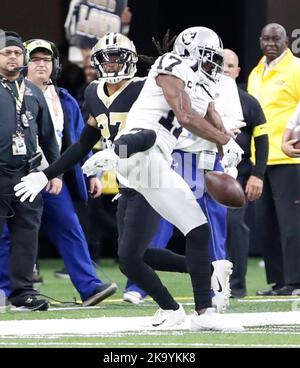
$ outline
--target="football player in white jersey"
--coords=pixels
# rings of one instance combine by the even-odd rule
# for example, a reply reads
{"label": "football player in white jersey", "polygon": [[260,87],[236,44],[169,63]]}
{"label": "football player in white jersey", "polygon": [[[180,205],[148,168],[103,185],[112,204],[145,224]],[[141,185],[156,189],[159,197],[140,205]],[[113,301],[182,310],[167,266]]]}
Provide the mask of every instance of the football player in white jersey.
{"label": "football player in white jersey", "polygon": [[[221,162],[219,153],[215,143],[203,139],[194,135],[184,128],[182,133],[179,137],[176,147],[172,155],[174,160],[173,167],[176,172],[180,174],[189,185],[207,218],[211,233],[209,245],[211,259],[214,271],[212,275],[212,288],[214,292],[213,303],[219,312],[225,312],[229,305],[230,291],[229,279],[232,272],[232,263],[226,260],[226,251],[225,247],[227,235],[227,208],[213,200],[210,196],[204,189],[204,173],[211,170],[224,172],[224,168]],[[243,121],[243,115],[236,85],[232,79],[222,74],[219,83],[212,83],[206,87],[214,98],[216,109],[224,120],[228,129],[235,130],[245,124]],[[160,223],[159,228],[151,242],[149,247],[162,249],[167,247],[169,241],[173,234],[173,226],[163,218]],[[123,295],[124,300],[135,304],[139,304],[147,294],[135,284],[129,282]],[[236,145],[237,151],[235,165],[240,159],[243,151]],[[223,161],[228,164],[228,156],[224,155]]]}
{"label": "football player in white jersey", "polygon": [[[210,277],[211,273],[208,246],[209,230],[206,219],[188,185],[170,166],[172,159],[171,155],[183,127],[197,135],[220,145],[227,144],[231,137],[225,130],[219,116],[214,109],[212,98],[206,86],[209,80],[216,81],[222,72],[222,44],[218,36],[212,30],[202,27],[193,27],[181,33],[176,40],[173,52],[165,54],[157,60],[151,69],[144,87],[129,113],[125,129],[120,132],[116,138],[114,148],[95,155],[82,169],[88,175],[97,173],[99,168],[116,166],[119,181],[126,186],[134,188],[143,195],[153,208],[162,216],[179,228],[186,237],[186,261],[188,271],[191,277],[195,301],[195,315],[192,320],[191,330],[199,330],[206,328],[219,330],[225,328],[211,312]],[[138,249],[133,237],[119,242],[119,259],[122,272],[146,291],[161,306],[153,320],[153,325],[174,325],[182,322],[184,315],[182,307],[175,302],[164,286],[160,284],[142,258],[148,245],[143,245]],[[143,232],[143,228],[138,228],[135,233]],[[144,229],[148,226],[145,220]],[[137,254],[133,260],[132,254]]]}

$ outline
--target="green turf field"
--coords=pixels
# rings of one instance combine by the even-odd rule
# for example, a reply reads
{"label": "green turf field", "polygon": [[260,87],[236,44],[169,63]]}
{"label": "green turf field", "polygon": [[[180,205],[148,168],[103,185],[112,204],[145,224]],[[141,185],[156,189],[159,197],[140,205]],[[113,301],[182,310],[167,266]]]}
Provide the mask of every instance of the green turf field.
{"label": "green turf field", "polygon": [[[158,332],[148,331],[121,333],[117,333],[83,336],[79,334],[68,336],[34,336],[29,337],[3,336],[0,330],[0,347],[97,347],[110,348],[114,347],[141,348],[166,348],[229,347],[258,347],[262,346],[271,347],[300,347],[300,319],[298,325],[291,326],[279,325],[281,326],[247,328],[244,333],[193,333],[186,331],[166,331]],[[150,316],[154,314],[157,308],[151,299],[147,299],[142,305],[135,306],[122,301],[122,289],[125,283],[123,275],[119,272],[117,264],[107,259],[102,266],[104,270],[119,286],[119,291],[114,295],[100,304],[95,308],[80,310],[62,310],[63,307],[72,307],[72,304],[61,304],[53,302],[52,307],[56,311],[22,313],[9,311],[0,313],[0,321],[47,319],[74,319],[108,317],[127,317]],[[228,313],[282,312],[296,310],[300,310],[300,302],[283,300],[274,302],[264,302],[254,297],[256,290],[266,287],[264,270],[258,266],[258,259],[251,259],[249,263],[248,279],[248,298],[240,300],[233,300]],[[70,302],[79,297],[69,280],[55,278],[53,271],[60,268],[63,264],[58,260],[42,261],[40,265],[42,275],[44,279],[44,285],[39,288],[40,293],[50,296],[55,299],[66,302]],[[177,301],[182,302],[187,313],[191,313],[193,309],[190,284],[188,276],[179,274],[160,273],[161,278],[175,297]],[[99,269],[98,273],[103,282],[109,282]]]}

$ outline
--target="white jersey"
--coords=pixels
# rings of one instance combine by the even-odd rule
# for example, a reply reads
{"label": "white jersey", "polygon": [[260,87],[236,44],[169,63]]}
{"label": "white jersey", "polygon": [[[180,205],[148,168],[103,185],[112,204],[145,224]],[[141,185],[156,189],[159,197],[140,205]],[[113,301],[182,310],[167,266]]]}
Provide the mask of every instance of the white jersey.
{"label": "white jersey", "polygon": [[[230,122],[244,121],[243,115],[236,82],[231,78],[222,74],[219,82],[215,84],[211,83],[211,85],[206,87],[206,88],[214,99],[215,104],[215,108],[220,115],[226,128],[229,129],[234,126],[230,126]],[[198,137],[184,129],[178,141],[176,149],[192,153],[195,152],[199,152],[205,150],[217,152],[216,144],[207,140]]]}
{"label": "white jersey", "polygon": [[206,90],[204,86],[200,84],[199,77],[190,67],[182,57],[172,53],[167,53],[157,59],[150,71],[144,86],[138,98],[131,108],[127,117],[126,126],[118,136],[128,133],[132,129],[140,128],[151,129],[155,131],[157,135],[157,139],[156,143],[166,156],[170,156],[177,142],[177,138],[181,130],[181,126],[178,122],[166,100],[163,93],[162,88],[157,85],[156,78],[159,74],[165,74],[172,75],[182,80],[185,84],[185,92],[189,95],[192,105],[199,113],[204,118],[208,105],[212,98]]}

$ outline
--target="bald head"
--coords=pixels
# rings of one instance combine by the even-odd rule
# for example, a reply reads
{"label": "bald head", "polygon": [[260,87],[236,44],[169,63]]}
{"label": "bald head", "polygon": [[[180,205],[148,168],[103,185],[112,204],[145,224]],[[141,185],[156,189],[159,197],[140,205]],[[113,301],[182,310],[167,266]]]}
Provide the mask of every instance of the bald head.
{"label": "bald head", "polygon": [[239,59],[236,53],[233,51],[229,49],[224,49],[224,74],[234,79],[235,80],[239,76],[240,70],[239,63]]}
{"label": "bald head", "polygon": [[269,23],[262,29],[261,36],[262,36],[266,33],[267,33],[271,30],[277,30],[275,31],[283,37],[283,38],[287,38],[287,33],[285,28],[281,25],[277,23]]}
{"label": "bald head", "polygon": [[266,57],[267,64],[280,56],[288,47],[288,41],[287,34],[285,28],[281,25],[277,23],[270,23],[265,26],[262,30],[260,40],[260,45],[263,53]]}

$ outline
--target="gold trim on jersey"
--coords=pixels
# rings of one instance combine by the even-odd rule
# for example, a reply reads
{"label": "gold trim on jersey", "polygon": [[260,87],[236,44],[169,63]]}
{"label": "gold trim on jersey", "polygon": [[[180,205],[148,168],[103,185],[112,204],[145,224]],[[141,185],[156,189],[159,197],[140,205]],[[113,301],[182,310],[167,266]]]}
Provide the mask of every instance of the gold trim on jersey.
{"label": "gold trim on jersey", "polygon": [[111,96],[107,96],[104,90],[105,81],[99,81],[99,84],[97,88],[97,94],[99,98],[104,104],[107,107],[105,108],[109,108],[114,101],[123,91],[132,81],[132,79],[129,79],[124,85],[113,94]]}
{"label": "gold trim on jersey", "polygon": [[268,128],[266,123],[264,124],[262,124],[255,127],[253,131],[253,136],[252,134],[253,138],[254,138],[264,135],[268,134]]}

